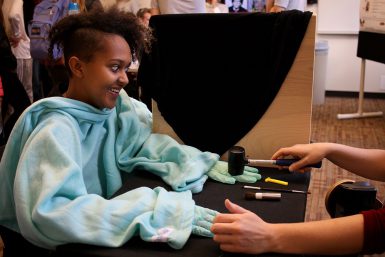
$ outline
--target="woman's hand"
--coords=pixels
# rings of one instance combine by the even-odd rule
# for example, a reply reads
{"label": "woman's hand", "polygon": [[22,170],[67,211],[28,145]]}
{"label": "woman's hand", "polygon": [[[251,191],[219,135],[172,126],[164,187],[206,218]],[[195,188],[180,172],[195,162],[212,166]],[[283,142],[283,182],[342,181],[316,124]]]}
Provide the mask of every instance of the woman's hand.
{"label": "woman's hand", "polygon": [[215,218],[211,230],[214,235],[214,241],[219,243],[221,250],[229,252],[237,252],[257,254],[271,251],[272,249],[273,230],[272,225],[263,221],[259,216],[231,202],[230,200],[226,199],[225,204],[226,208],[229,210],[230,214],[218,214]]}
{"label": "woman's hand", "polygon": [[281,12],[286,10],[286,8],[280,6],[274,5],[269,11],[270,13],[274,13]]}
{"label": "woman's hand", "polygon": [[298,144],[291,147],[287,147],[279,149],[276,153],[273,154],[272,159],[276,159],[283,158],[287,156],[291,156],[300,160],[290,165],[288,168],[291,171],[307,171],[311,169],[304,167],[307,165],[317,163],[323,160],[327,153],[327,143],[314,143],[312,144]]}

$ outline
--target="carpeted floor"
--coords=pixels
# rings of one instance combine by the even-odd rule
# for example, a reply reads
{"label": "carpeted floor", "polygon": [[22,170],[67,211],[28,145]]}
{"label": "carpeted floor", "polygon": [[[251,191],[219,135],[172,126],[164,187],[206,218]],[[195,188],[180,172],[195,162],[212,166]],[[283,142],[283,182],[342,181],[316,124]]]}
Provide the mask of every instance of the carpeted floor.
{"label": "carpeted floor", "polygon": [[[311,142],[334,142],[362,148],[376,148],[385,149],[385,116],[373,118],[365,118],[341,120],[337,119],[337,114],[342,113],[356,113],[358,109],[358,98],[333,97],[326,97],[324,105],[313,106],[312,127],[312,131]],[[313,172],[309,188],[312,193],[308,197],[306,215],[306,221],[326,219],[330,218],[326,211],[324,202],[327,190],[336,182],[345,179],[350,179],[356,181],[370,181],[378,190],[377,196],[381,201],[385,200],[385,183],[381,182],[371,181],[348,172],[336,166],[332,163],[324,160],[322,168]],[[378,99],[371,98],[363,100],[363,112],[370,112],[381,111],[385,114],[385,99]],[[374,256],[385,256],[384,254]]]}

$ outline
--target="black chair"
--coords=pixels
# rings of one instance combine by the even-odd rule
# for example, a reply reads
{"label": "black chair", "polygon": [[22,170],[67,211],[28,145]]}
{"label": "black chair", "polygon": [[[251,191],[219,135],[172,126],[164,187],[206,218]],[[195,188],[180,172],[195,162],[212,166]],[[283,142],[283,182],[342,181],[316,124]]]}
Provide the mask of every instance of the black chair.
{"label": "black chair", "polygon": [[377,209],[382,208],[383,204],[380,200],[376,198],[377,190],[370,183],[365,181],[361,181],[357,182],[353,180],[345,179],[337,182],[329,188],[325,198],[325,205],[329,215],[333,218],[347,216],[357,214],[364,210]]}
{"label": "black chair", "polygon": [[[378,209],[383,207],[383,203],[376,197],[377,189],[370,184],[369,182],[363,181],[356,182],[356,181],[348,179],[338,181],[330,187],[325,197],[325,204],[328,214],[333,218],[342,217],[357,214],[365,210]],[[364,255],[357,254],[359,255],[354,254],[352,255],[346,255],[343,257],[361,257]]]}

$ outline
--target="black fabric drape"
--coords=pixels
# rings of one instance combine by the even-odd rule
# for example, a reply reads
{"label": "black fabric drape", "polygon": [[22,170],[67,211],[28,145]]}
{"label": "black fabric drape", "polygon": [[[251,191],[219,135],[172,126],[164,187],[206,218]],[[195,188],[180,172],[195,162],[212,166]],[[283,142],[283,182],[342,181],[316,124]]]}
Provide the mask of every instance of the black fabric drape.
{"label": "black fabric drape", "polygon": [[152,98],[157,102],[159,109],[164,118],[187,145],[195,146],[201,150],[222,154],[243,137],[259,120],[272,102],[292,65],[309,23],[312,13],[293,10],[279,13],[205,14],[185,14],[152,16],[149,24],[153,29],[155,40],[152,45],[152,53],[143,55],[138,74],[138,83],[142,88],[144,102]]}

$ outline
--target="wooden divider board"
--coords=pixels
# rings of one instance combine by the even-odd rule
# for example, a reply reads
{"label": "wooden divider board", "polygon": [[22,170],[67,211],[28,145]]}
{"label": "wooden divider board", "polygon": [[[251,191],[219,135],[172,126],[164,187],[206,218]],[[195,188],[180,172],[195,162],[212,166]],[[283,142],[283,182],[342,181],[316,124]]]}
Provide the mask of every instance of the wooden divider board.
{"label": "wooden divider board", "polygon": [[[269,108],[256,125],[236,144],[244,147],[249,158],[258,159],[270,159],[273,153],[281,147],[289,146],[300,143],[310,143],[311,127],[312,98],[315,45],[316,16],[314,14],[309,23],[306,33],[294,62],[279,92]],[[152,101],[153,125],[153,132],[167,134],[183,144],[183,141],[179,138],[171,127],[163,118],[158,109],[155,101]],[[221,160],[227,160],[227,152],[221,156]]]}

